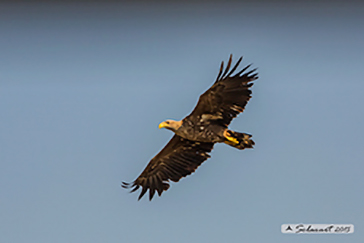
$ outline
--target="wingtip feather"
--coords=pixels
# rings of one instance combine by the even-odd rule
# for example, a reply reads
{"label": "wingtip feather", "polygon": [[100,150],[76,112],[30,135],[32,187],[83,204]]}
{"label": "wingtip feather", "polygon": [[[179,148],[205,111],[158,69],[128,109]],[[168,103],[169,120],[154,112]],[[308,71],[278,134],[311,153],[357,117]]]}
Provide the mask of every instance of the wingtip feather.
{"label": "wingtip feather", "polygon": [[138,201],[142,198],[147,191],[147,188],[146,187],[142,187],[142,190],[138,198]]}
{"label": "wingtip feather", "polygon": [[222,73],[223,71],[224,66],[224,62],[222,61],[221,63],[219,72],[217,77],[215,83],[219,81]]}
{"label": "wingtip feather", "polygon": [[232,61],[232,54],[231,54],[226,68],[221,78],[224,78],[228,72],[230,68]]}
{"label": "wingtip feather", "polygon": [[121,187],[127,189],[131,188],[130,187],[130,184],[132,183],[128,183],[123,181]]}

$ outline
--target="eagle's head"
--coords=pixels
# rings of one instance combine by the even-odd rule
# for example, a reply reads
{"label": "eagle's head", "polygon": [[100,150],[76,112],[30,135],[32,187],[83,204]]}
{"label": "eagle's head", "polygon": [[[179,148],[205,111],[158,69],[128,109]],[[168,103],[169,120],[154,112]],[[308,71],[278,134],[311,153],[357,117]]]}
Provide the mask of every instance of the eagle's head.
{"label": "eagle's head", "polygon": [[164,128],[168,129],[174,132],[175,132],[181,127],[182,123],[182,121],[166,120],[159,124],[159,129]]}

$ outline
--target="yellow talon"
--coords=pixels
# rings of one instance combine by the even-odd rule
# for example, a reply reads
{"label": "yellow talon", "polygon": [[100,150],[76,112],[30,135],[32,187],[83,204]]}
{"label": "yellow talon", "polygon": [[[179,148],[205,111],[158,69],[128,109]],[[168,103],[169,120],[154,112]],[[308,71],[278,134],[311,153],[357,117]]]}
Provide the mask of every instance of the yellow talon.
{"label": "yellow talon", "polygon": [[239,144],[239,142],[236,138],[227,136],[224,137],[229,141],[234,144]]}

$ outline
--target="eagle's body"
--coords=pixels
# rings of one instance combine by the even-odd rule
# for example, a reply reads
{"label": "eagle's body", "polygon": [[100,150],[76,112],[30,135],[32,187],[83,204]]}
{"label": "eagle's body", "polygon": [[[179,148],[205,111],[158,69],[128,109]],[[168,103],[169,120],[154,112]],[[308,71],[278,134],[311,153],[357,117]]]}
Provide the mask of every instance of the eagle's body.
{"label": "eagle's body", "polygon": [[223,61],[219,73],[215,82],[210,89],[200,96],[199,100],[194,110],[187,117],[180,121],[167,120],[160,124],[158,128],[166,128],[174,132],[175,134],[168,144],[153,158],[138,178],[131,184],[123,182],[123,187],[128,188],[133,187],[132,192],[137,190],[141,185],[142,189],[139,199],[149,190],[149,199],[152,199],[156,190],[160,196],[169,187],[168,180],[176,182],[181,178],[191,174],[203,162],[211,156],[207,153],[210,153],[215,143],[225,143],[239,149],[252,148],[254,142],[250,139],[251,135],[228,130],[228,126],[233,118],[245,109],[244,108],[251,97],[251,82],[258,78],[254,70],[244,73],[250,66],[248,66],[233,76],[231,76],[238,66],[242,59],[241,57],[229,73],[232,59],[231,55],[227,66],[223,74]]}
{"label": "eagle's body", "polygon": [[224,142],[225,140],[224,135],[220,125],[213,123],[213,120],[203,117],[198,116],[196,119],[190,119],[186,118],[182,120],[183,122],[179,129],[175,131],[176,134],[183,138],[195,141],[202,142],[213,142],[211,143]]}

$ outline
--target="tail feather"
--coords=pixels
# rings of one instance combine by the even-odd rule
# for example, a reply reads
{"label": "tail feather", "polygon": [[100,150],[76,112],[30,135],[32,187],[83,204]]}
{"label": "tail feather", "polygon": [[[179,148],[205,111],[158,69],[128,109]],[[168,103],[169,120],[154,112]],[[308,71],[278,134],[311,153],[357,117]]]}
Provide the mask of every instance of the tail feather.
{"label": "tail feather", "polygon": [[253,145],[255,145],[254,141],[251,139],[252,135],[244,133],[235,132],[230,130],[227,130],[225,134],[226,141],[225,142],[225,143],[238,149],[240,149],[242,150],[246,148],[253,148]]}

